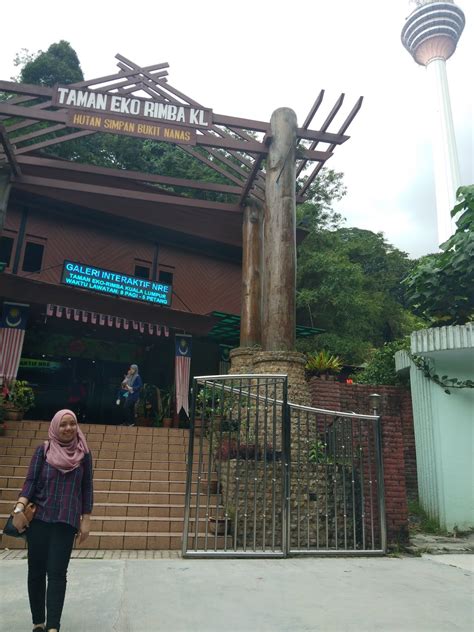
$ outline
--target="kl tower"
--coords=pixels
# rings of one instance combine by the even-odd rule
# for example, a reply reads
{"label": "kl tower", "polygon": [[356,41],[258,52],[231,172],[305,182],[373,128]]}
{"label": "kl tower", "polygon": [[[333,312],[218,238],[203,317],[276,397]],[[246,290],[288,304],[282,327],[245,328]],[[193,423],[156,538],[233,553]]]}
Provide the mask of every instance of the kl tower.
{"label": "kl tower", "polygon": [[438,233],[438,243],[443,243],[453,234],[455,227],[450,212],[456,202],[456,191],[460,184],[459,165],[456,146],[446,70],[446,60],[453,55],[465,24],[464,12],[451,0],[414,0],[416,8],[408,17],[401,33],[402,43],[417,63],[426,67],[430,85],[432,105],[434,112],[431,134],[432,138]]}

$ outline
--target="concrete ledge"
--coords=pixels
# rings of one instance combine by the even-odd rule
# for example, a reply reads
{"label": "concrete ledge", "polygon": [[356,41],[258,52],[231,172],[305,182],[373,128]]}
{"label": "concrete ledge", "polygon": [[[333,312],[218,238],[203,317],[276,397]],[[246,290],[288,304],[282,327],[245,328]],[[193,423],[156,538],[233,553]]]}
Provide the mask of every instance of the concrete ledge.
{"label": "concrete ledge", "polygon": [[411,334],[411,352],[415,354],[430,353],[438,351],[455,350],[470,349],[474,349],[474,323],[469,323],[465,325],[455,326],[449,326],[437,328],[432,328],[416,331]]}

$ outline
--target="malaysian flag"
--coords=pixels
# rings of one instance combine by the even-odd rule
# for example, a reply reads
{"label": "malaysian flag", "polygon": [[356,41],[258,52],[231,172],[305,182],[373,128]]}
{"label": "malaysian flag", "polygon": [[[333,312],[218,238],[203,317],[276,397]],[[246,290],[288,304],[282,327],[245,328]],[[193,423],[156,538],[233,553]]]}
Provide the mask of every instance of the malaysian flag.
{"label": "malaysian flag", "polygon": [[29,305],[4,302],[0,324],[0,375],[6,383],[16,378],[22,350]]}
{"label": "malaysian flag", "polygon": [[219,345],[219,352],[220,356],[219,363],[219,374],[222,375],[228,374],[230,367],[230,352],[232,347],[225,345]]}
{"label": "malaysian flag", "polygon": [[176,411],[178,414],[182,408],[189,417],[189,388],[192,344],[192,336],[188,335],[176,335],[175,340],[175,374],[176,396]]}

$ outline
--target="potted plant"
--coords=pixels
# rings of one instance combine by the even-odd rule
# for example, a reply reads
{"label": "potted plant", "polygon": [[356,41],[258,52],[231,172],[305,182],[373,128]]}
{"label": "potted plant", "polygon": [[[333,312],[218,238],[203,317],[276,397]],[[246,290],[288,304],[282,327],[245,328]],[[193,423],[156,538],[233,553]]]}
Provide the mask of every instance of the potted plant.
{"label": "potted plant", "polygon": [[15,380],[10,389],[7,396],[7,400],[4,405],[5,413],[5,419],[18,421],[22,419],[24,415],[29,409],[33,407],[35,399],[33,390],[25,380]]}
{"label": "potted plant", "polygon": [[199,392],[196,398],[196,416],[198,415],[203,418],[208,419],[218,416],[221,417],[221,399],[215,389],[204,387]]}
{"label": "potted plant", "polygon": [[231,529],[231,521],[230,517],[217,517],[210,515],[208,519],[209,529],[210,532],[215,535],[225,535],[230,533]]}
{"label": "potted plant", "polygon": [[218,394],[213,388],[205,387],[200,389],[196,397],[195,416],[194,424],[195,428],[195,435],[200,436],[202,429],[206,427],[208,422],[212,420],[214,424],[220,423],[221,417],[221,402]]}
{"label": "potted plant", "polygon": [[161,406],[162,420],[162,424],[164,428],[172,428],[172,415],[171,411],[172,401],[172,395],[171,391],[163,391],[161,394]]}
{"label": "potted plant", "polygon": [[5,419],[5,413],[4,402],[5,404],[4,398],[2,394],[0,394],[0,436],[4,436],[6,428],[4,421]]}
{"label": "potted plant", "polygon": [[316,376],[322,379],[328,379],[329,376],[337,375],[341,370],[343,366],[343,361],[339,356],[333,355],[323,350],[315,354],[308,356],[305,368],[308,376]]}
{"label": "potted plant", "polygon": [[161,407],[161,402],[160,391],[156,385],[146,383],[141,390],[139,399],[137,405],[137,426],[151,426],[157,413]]}

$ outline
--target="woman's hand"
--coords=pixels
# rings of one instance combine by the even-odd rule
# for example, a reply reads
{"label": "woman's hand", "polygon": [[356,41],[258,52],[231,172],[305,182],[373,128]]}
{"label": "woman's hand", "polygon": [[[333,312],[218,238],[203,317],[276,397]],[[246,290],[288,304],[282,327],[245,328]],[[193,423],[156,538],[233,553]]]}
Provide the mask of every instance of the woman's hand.
{"label": "woman's hand", "polygon": [[23,533],[29,525],[29,524],[25,516],[23,511],[21,511],[21,512],[13,514],[13,518],[12,521],[14,526],[18,531],[19,533]]}
{"label": "woman's hand", "polygon": [[90,515],[86,514],[82,516],[78,534],[76,535],[78,545],[85,541],[89,535],[90,531]]}

